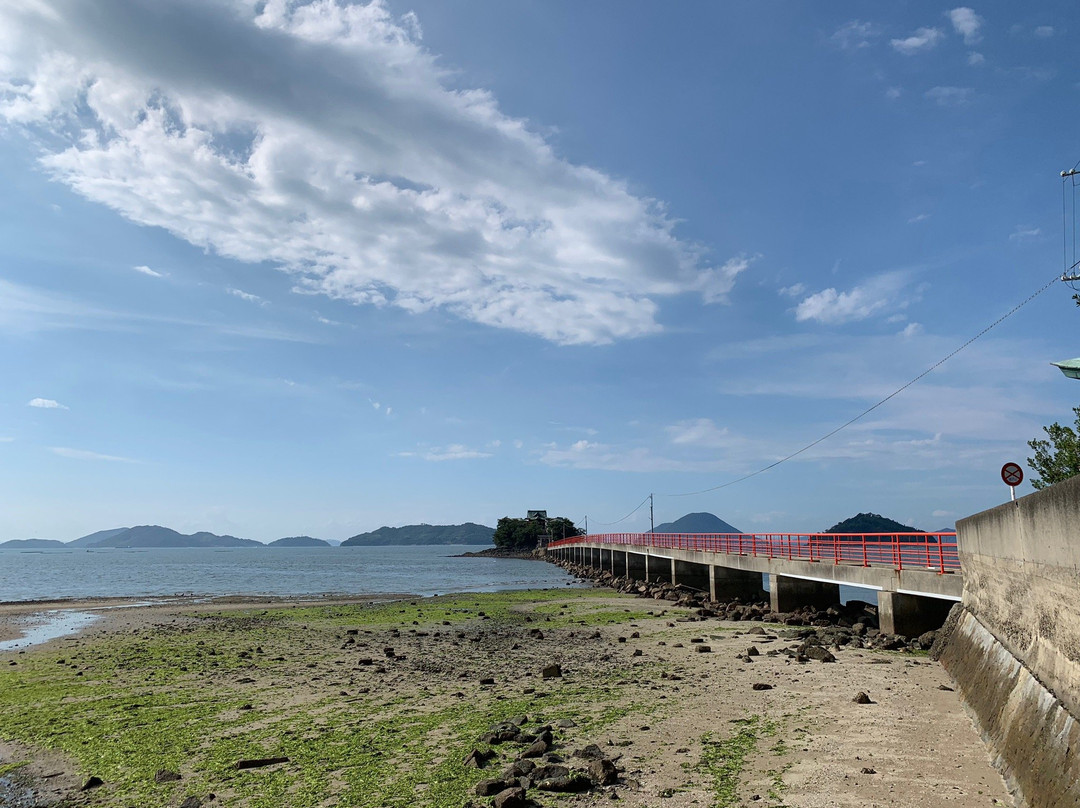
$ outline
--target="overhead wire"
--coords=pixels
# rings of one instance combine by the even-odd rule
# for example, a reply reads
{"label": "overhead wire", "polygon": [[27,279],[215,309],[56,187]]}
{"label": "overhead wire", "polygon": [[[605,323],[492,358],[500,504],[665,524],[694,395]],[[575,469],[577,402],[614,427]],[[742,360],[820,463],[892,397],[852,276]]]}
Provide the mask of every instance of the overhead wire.
{"label": "overhead wire", "polygon": [[1061,279],[1056,275],[1051,280],[989,325],[940,360],[906,383],[841,425],[792,453],[751,473],[725,483],[697,491],[681,493],[663,494],[668,497],[681,497],[697,495],[722,489],[744,481],[770,470],[796,457],[840,432],[863,418],[925,377],[1011,316]]}
{"label": "overhead wire", "polygon": [[[660,494],[662,496],[675,498],[698,495],[727,488],[762,474],[800,455],[830,438],[860,420],[921,380],[999,325],[1063,278],[1055,274],[1052,279],[1000,317],[951,352],[906,383],[844,423],[829,432],[788,455],[750,473],[724,483],[696,491]],[[610,526],[622,522],[634,515],[649,499],[651,495],[645,497],[639,505],[621,519],[609,523],[593,522],[597,525]]]}

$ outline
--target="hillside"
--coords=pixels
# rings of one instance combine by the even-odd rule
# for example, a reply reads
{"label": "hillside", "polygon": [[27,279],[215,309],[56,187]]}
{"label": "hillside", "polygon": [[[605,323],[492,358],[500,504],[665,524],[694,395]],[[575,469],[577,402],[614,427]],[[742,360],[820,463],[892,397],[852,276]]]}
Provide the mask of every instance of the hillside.
{"label": "hillside", "polygon": [[33,539],[16,539],[0,542],[0,549],[36,549],[61,548],[66,546],[65,543],[57,540],[31,538]]}
{"label": "hillside", "polygon": [[98,544],[100,542],[118,535],[130,529],[125,527],[98,531],[68,542],[68,546],[89,546]]}
{"label": "hillside", "polygon": [[324,540],[306,536],[295,536],[282,538],[268,543],[268,547],[283,547],[287,548],[304,547],[330,547],[330,543]]}
{"label": "hillside", "polygon": [[673,522],[664,523],[655,527],[653,532],[658,533],[728,533],[733,534],[742,532],[723,520],[710,513],[703,512],[688,514]]}
{"label": "hillside", "polygon": [[259,542],[226,535],[221,536],[207,532],[200,532],[188,535],[160,526],[137,526],[100,532],[72,541],[72,545],[115,548],[160,548],[264,546]]}
{"label": "hillside", "polygon": [[342,546],[413,545],[479,545],[492,544],[494,528],[472,523],[466,523],[459,525],[430,525],[424,524],[399,527],[382,527],[376,530],[351,537],[342,542]]}
{"label": "hillside", "polygon": [[909,533],[922,532],[918,528],[907,526],[888,518],[872,513],[860,513],[855,516],[840,522],[823,532],[828,533]]}

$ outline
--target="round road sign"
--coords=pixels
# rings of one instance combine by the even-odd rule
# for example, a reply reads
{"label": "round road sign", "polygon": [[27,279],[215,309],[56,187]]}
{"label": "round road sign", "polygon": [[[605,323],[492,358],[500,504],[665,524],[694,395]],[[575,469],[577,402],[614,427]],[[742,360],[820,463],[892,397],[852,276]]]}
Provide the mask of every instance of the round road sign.
{"label": "round road sign", "polygon": [[1013,462],[1010,462],[1003,465],[1001,472],[1001,477],[1006,484],[1013,487],[1018,486],[1023,480],[1023,470],[1019,465]]}

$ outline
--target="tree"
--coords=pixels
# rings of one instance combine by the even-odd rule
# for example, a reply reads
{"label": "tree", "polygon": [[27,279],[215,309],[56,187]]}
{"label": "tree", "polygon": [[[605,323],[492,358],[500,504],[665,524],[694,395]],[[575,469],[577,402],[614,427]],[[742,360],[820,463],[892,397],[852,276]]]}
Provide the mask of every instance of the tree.
{"label": "tree", "polygon": [[1063,426],[1056,422],[1042,428],[1050,440],[1040,440],[1034,439],[1028,442],[1029,447],[1035,451],[1035,457],[1026,459],[1028,464],[1039,476],[1030,482],[1037,491],[1080,474],[1080,410],[1079,406],[1072,409],[1076,418],[1076,430],[1068,426]]}
{"label": "tree", "polygon": [[530,520],[521,518],[503,517],[498,521],[493,540],[496,548],[508,550],[531,550],[539,545],[541,535],[549,534],[555,539],[581,535],[581,531],[569,519],[557,517],[546,520],[546,525],[538,520]]}

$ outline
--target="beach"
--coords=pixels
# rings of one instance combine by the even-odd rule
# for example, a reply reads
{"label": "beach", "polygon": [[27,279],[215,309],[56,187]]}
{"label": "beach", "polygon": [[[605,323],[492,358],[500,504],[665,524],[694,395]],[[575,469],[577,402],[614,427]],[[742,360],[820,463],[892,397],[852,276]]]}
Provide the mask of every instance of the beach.
{"label": "beach", "polygon": [[[688,608],[599,588],[453,595],[428,598],[167,600],[153,604],[92,601],[0,605],[0,637],[10,638],[30,615],[66,609],[100,616],[77,633],[0,655],[0,776],[13,796],[32,788],[37,805],[436,806],[490,805],[498,797],[477,795],[478,783],[506,784],[509,767],[564,766],[577,792],[550,792],[525,778],[525,798],[543,806],[612,801],[631,806],[984,806],[1013,804],[946,672],[923,653],[833,647],[828,663],[795,652],[807,642],[797,628],[759,622],[700,619]],[[547,727],[551,734],[545,757],[521,758]],[[596,759],[610,761],[613,773],[585,781]],[[517,740],[498,741],[498,731],[513,719]]]}

